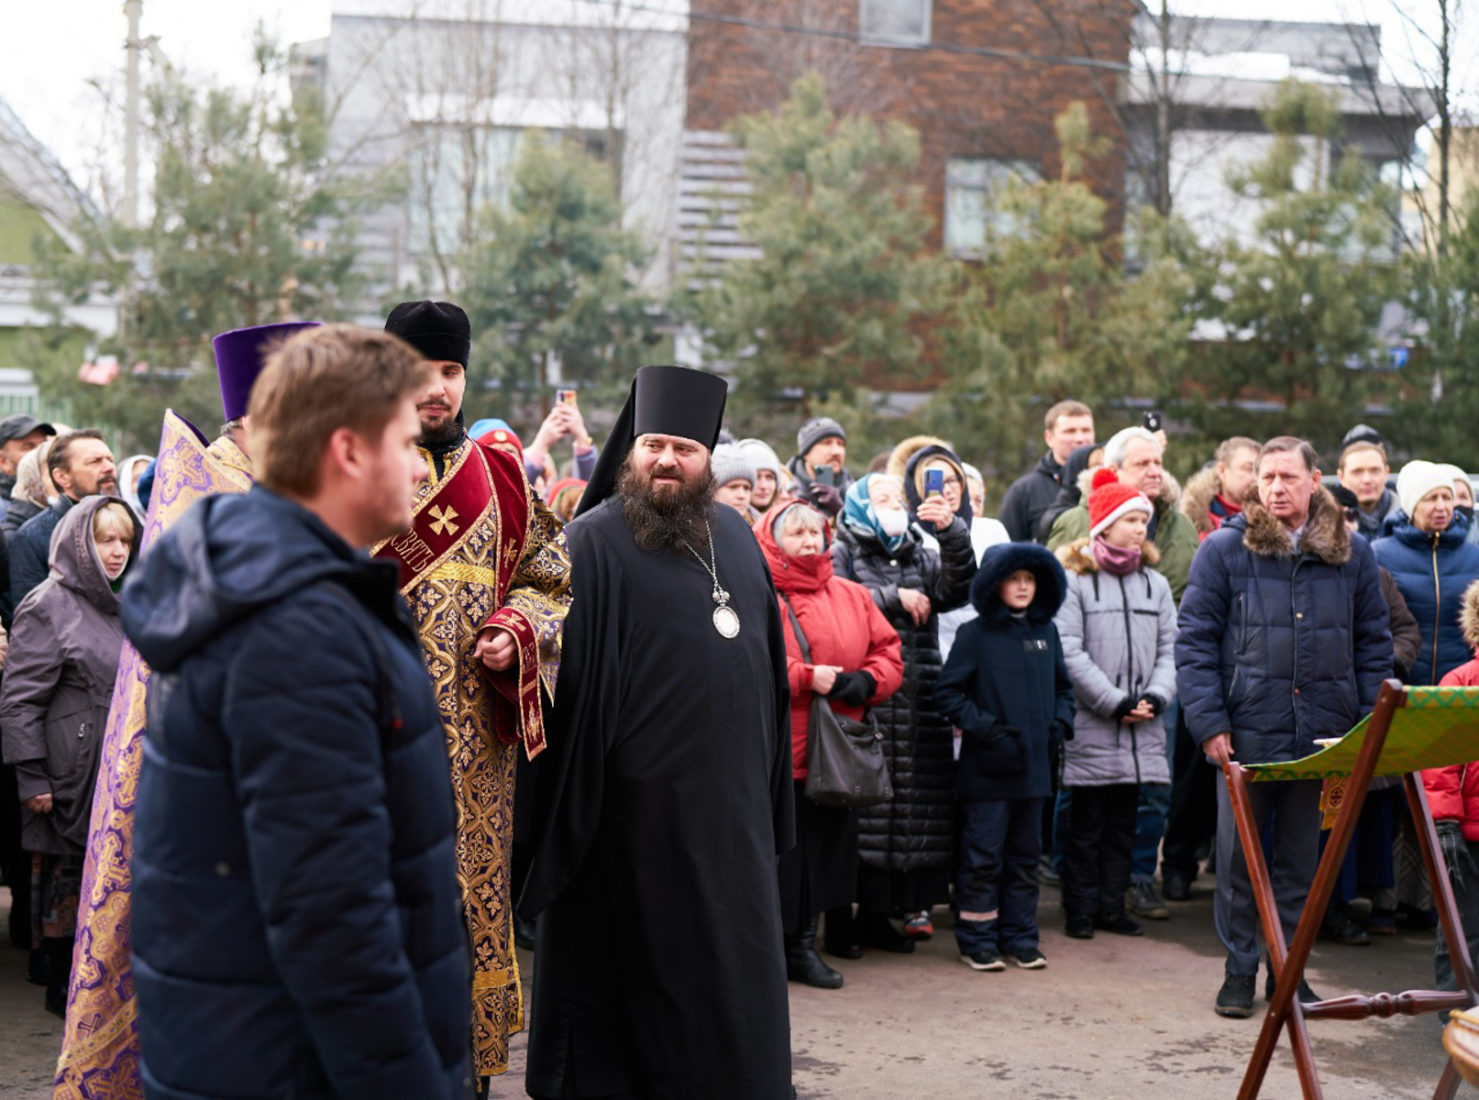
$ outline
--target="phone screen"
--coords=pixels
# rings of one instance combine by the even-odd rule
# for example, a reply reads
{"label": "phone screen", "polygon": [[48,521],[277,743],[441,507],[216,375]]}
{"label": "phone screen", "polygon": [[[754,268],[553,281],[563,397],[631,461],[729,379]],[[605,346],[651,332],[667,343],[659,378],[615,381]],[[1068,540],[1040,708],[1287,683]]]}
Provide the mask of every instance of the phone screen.
{"label": "phone screen", "polygon": [[939,495],[943,492],[944,471],[937,467],[925,470],[925,496],[931,496]]}

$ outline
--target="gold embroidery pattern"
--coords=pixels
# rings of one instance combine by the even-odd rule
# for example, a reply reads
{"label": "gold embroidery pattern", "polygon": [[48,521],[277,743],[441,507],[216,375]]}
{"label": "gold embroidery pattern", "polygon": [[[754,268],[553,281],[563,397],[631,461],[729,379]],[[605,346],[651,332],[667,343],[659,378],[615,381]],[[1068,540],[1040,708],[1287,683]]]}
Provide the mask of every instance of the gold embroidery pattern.
{"label": "gold embroidery pattern", "polygon": [[459,515],[452,507],[441,508],[435,506],[429,509],[429,514],[434,518],[430,526],[433,532],[439,535],[456,535],[460,529],[459,525],[453,522]]}
{"label": "gold embroidery pattern", "polygon": [[[492,687],[472,652],[476,635],[498,607],[497,566],[504,542],[495,498],[478,517],[455,517],[471,524],[458,548],[407,589],[408,601],[419,629],[446,736],[456,805],[458,874],[473,957],[473,1015],[475,1072],[480,1075],[499,1075],[507,1069],[507,1037],[524,1027],[519,975],[512,939],[512,904],[508,874],[512,843],[515,761],[520,745],[502,741],[493,728]],[[552,627],[557,660],[559,632],[568,603],[568,558],[561,538],[539,599],[546,604],[541,635]],[[530,525],[530,556],[540,557],[534,545],[551,530]],[[512,603],[528,582],[516,575],[507,602]],[[563,577],[554,577],[554,560],[566,563]]]}

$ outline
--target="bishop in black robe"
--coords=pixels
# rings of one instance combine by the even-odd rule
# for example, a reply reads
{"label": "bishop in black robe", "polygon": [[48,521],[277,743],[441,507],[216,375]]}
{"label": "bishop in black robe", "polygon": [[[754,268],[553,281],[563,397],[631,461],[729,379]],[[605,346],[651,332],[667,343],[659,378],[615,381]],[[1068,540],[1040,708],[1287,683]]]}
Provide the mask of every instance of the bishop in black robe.
{"label": "bishop in black robe", "polygon": [[[788,1003],[775,858],[793,844],[793,811],[785,647],[773,584],[758,545],[740,515],[725,507],[708,511],[714,565],[741,627],[733,639],[716,631],[709,563],[690,553],[644,550],[636,541],[618,496],[594,505],[566,527],[575,596],[564,629],[563,655],[545,756],[535,765],[540,841],[519,907],[538,920],[526,1086],[535,1098],[636,1096],[649,1100],[784,1100],[791,1095]],[[648,429],[683,427],[681,434],[711,444],[707,429],[648,418]],[[627,449],[621,421],[602,461],[619,460]],[[629,439],[638,385],[623,415]],[[590,488],[610,491],[599,468]]]}

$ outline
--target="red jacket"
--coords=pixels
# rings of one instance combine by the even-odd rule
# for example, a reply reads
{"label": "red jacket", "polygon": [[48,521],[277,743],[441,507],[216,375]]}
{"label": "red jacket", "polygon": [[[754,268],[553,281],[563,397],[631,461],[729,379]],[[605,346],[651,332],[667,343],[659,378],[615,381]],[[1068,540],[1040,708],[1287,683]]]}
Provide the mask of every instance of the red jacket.
{"label": "red jacket", "polygon": [[[1422,771],[1422,779],[1434,820],[1456,819],[1461,822],[1465,840],[1479,841],[1479,762],[1426,770]],[[1442,676],[1439,686],[1479,687],[1479,656]]]}
{"label": "red jacket", "polygon": [[[769,563],[778,593],[788,597],[811,649],[815,663],[840,666],[844,671],[865,671],[871,675],[877,687],[867,705],[877,705],[891,696],[902,685],[903,671],[900,637],[873,602],[871,594],[863,586],[833,575],[832,560],[826,548],[818,555],[794,558],[780,549],[771,531],[775,515],[756,529],[756,536]],[[784,597],[778,601],[786,639],[791,715],[794,777],[800,781],[807,776],[807,731],[812,698],[813,665],[804,661],[792,628]],[[837,700],[828,701],[836,714],[860,719],[864,708],[849,706]]]}

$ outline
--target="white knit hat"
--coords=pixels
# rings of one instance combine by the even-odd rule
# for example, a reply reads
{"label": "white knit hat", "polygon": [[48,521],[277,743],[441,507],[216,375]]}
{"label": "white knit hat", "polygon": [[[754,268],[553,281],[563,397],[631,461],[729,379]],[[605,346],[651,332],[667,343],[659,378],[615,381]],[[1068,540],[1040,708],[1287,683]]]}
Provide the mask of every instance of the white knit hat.
{"label": "white knit hat", "polygon": [[755,465],[738,445],[732,444],[720,444],[714,448],[711,457],[711,468],[716,485],[722,486],[733,480],[746,480],[753,488],[756,478]]}
{"label": "white knit hat", "polygon": [[1397,478],[1397,492],[1402,509],[1410,519],[1421,500],[1434,491],[1444,488],[1452,489],[1457,467],[1420,460],[1412,460],[1402,467]]}

